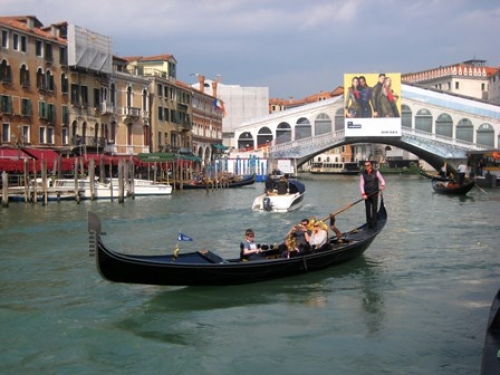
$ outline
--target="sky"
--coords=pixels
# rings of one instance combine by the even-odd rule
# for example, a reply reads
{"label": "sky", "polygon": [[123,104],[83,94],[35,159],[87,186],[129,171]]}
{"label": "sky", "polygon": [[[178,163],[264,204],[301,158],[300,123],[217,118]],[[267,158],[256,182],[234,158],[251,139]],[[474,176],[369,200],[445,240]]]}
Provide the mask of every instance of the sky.
{"label": "sky", "polygon": [[255,87],[268,87],[270,98],[298,99],[323,91],[331,91],[343,84],[343,73],[414,72],[457,63],[472,59],[486,60],[487,66],[500,67],[500,1],[494,0],[210,0],[89,0],[82,1],[53,0],[0,0],[0,16],[35,15],[45,26],[64,21],[112,38],[113,53],[120,57],[171,54],[177,61],[177,79],[189,84],[198,83],[194,74],[204,75],[208,79],[220,78],[222,84]]}

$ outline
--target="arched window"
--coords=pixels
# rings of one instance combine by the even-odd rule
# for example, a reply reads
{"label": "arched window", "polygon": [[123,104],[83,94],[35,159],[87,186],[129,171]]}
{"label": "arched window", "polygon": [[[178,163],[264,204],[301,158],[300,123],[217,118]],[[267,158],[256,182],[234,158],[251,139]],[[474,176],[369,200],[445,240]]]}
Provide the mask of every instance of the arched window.
{"label": "arched window", "polygon": [[315,120],[314,135],[319,135],[329,133],[333,132],[332,131],[332,122],[330,118],[327,114],[324,113],[320,113]]}
{"label": "arched window", "polygon": [[245,132],[241,134],[240,135],[238,139],[238,149],[243,149],[252,148],[254,147],[254,143],[253,138],[250,132]]}
{"label": "arched window", "polygon": [[477,139],[476,143],[484,145],[489,147],[494,148],[494,131],[493,126],[487,123],[483,123],[485,124],[481,124],[477,131],[476,135]]}
{"label": "arched window", "polygon": [[48,91],[54,91],[55,88],[53,75],[52,74],[50,70],[47,70],[45,73],[45,86]]}
{"label": "arched window", "polygon": [[37,88],[38,90],[43,89],[45,89],[45,77],[41,68],[40,67],[37,71],[36,78],[36,82]]}
{"label": "arched window", "polygon": [[304,117],[300,117],[302,118],[299,118],[295,127],[295,140],[311,137],[311,125],[308,119]]}
{"label": "arched window", "polygon": [[432,125],[433,119],[432,115],[430,111],[426,109],[421,109],[416,113],[415,120],[415,129],[430,133],[432,132]]}
{"label": "arched window", "polygon": [[0,80],[1,82],[10,83],[12,82],[11,68],[8,63],[6,59],[3,59],[0,65]]}
{"label": "arched window", "polygon": [[26,88],[30,87],[30,81],[29,72],[27,66],[24,64],[23,64],[20,69],[20,83],[22,87]]}
{"label": "arched window", "polygon": [[69,91],[69,86],[68,79],[65,73],[64,73],[62,74],[61,75],[61,91],[63,94],[67,94]]}
{"label": "arched window", "polygon": [[473,127],[472,122],[468,119],[464,118],[459,121],[456,128],[456,139],[468,142],[473,142]]}
{"label": "arched window", "polygon": [[435,131],[437,135],[445,136],[448,137],[452,138],[453,136],[453,123],[452,119],[450,115],[445,113],[441,113],[436,120],[436,127]]}
{"label": "arched window", "polygon": [[283,143],[290,142],[292,138],[292,131],[291,127],[288,123],[284,122],[283,122],[278,125],[276,132],[276,140],[275,144],[281,144]]}
{"label": "arched window", "polygon": [[345,116],[344,112],[345,112],[343,108],[339,108],[336,112],[335,115],[335,131],[340,131],[345,129]]}
{"label": "arched window", "polygon": [[143,90],[142,101],[142,109],[145,113],[148,109],[147,90],[145,89]]}
{"label": "arched window", "polygon": [[259,146],[268,144],[272,144],[271,143],[273,139],[273,135],[271,131],[268,127],[264,127],[260,129],[259,130],[257,137],[257,145]]}
{"label": "arched window", "polygon": [[412,115],[413,117],[412,111],[410,107],[404,104],[403,103],[401,107],[402,115],[401,119],[402,123],[402,127],[412,128],[413,124],[412,119]]}

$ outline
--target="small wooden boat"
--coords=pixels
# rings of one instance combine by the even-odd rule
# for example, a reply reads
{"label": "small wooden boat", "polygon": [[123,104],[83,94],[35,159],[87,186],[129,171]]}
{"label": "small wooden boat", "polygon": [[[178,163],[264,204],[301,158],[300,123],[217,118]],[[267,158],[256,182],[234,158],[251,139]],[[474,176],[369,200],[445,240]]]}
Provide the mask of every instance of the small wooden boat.
{"label": "small wooden boat", "polygon": [[270,245],[262,254],[262,259],[246,261],[239,258],[225,259],[210,250],[202,250],[186,253],[162,255],[133,255],[115,251],[107,248],[102,239],[101,223],[96,213],[88,212],[89,250],[91,256],[95,256],[97,270],[104,279],[114,282],[155,285],[196,286],[219,285],[230,285],[257,282],[285,277],[325,269],[360,257],[375,239],[385,226],[387,219],[387,213],[382,198],[378,216],[378,230],[374,231],[365,224],[343,234],[341,240],[332,239],[317,250],[293,257],[281,257],[282,245],[276,246]]}
{"label": "small wooden boat", "polygon": [[473,188],[475,183],[474,180],[467,181],[461,185],[454,181],[441,181],[434,179],[432,181],[432,186],[435,192],[439,194],[452,195],[465,195]]}
{"label": "small wooden boat", "polygon": [[179,189],[201,189],[224,188],[235,188],[250,185],[255,183],[255,174],[251,174],[249,175],[237,176],[233,176],[225,180],[218,181],[213,181],[208,183],[204,182],[176,182],[176,187]]}
{"label": "small wooden boat", "polygon": [[500,374],[500,288],[494,298],[491,307],[485,335],[481,365],[480,375],[496,375]]}
{"label": "small wooden boat", "polygon": [[303,183],[296,180],[289,180],[283,181],[275,181],[273,189],[258,196],[254,200],[252,204],[252,210],[255,211],[280,212],[289,212],[298,209],[302,204],[304,196],[306,191]]}

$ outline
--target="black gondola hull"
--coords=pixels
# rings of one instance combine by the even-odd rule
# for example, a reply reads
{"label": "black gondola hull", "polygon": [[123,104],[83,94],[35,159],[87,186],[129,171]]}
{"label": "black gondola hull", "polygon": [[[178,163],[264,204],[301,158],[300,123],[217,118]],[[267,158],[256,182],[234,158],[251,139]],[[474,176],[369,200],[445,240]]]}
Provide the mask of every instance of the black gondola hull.
{"label": "black gondola hull", "polygon": [[[97,269],[104,279],[114,282],[155,285],[188,286],[229,285],[249,283],[281,278],[324,269],[350,261],[361,256],[384,227],[387,219],[387,214],[382,199],[378,225],[379,230],[375,232],[364,225],[344,234],[346,242],[339,243],[334,240],[328,244],[327,249],[300,256],[288,258],[274,257],[262,260],[242,261],[238,259],[224,259],[209,251],[204,250],[196,252],[184,253],[177,256],[173,255],[150,256],[125,254],[108,249],[103,242],[100,235],[100,223],[95,215],[89,212],[89,235],[91,255],[95,256]],[[97,220],[97,224],[90,223]]]}
{"label": "black gondola hull", "polygon": [[475,183],[473,180],[467,182],[462,185],[458,185],[451,187],[447,186],[448,182],[444,181],[440,181],[436,179],[432,179],[432,185],[433,189],[436,193],[446,195],[465,195],[474,187]]}
{"label": "black gondola hull", "polygon": [[485,337],[481,365],[480,375],[496,375],[500,374],[500,357],[499,359],[500,351],[500,289],[499,289],[493,300],[490,311]]}

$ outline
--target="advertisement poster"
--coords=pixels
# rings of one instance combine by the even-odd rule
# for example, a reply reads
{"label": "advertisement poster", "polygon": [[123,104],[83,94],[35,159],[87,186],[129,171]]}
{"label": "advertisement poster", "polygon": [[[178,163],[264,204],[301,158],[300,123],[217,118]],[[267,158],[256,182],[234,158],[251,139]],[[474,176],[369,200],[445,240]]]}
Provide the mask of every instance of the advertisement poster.
{"label": "advertisement poster", "polygon": [[344,97],[345,119],[345,137],[379,136],[384,137],[401,136],[401,73],[361,73],[355,74],[344,74]]}

